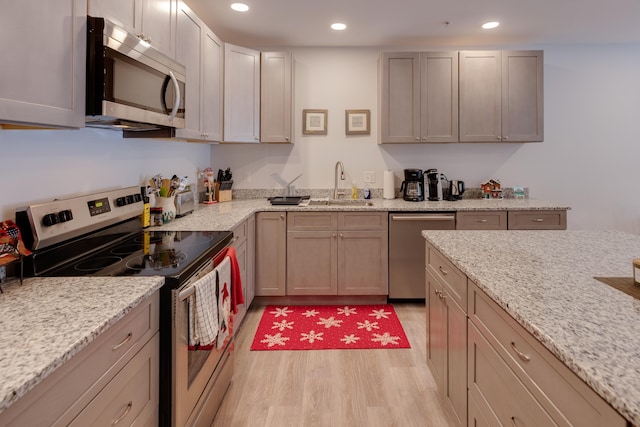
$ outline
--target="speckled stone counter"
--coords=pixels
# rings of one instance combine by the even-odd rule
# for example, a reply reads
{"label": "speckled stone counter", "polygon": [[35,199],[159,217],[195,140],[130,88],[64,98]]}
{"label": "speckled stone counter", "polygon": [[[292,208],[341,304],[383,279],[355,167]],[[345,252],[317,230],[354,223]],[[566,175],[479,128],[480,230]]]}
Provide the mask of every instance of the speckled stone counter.
{"label": "speckled stone counter", "polygon": [[4,293],[0,294],[0,413],[6,409],[72,357],[79,352],[106,330],[160,288],[165,278],[153,276],[141,278],[96,278],[90,277],[68,278],[29,278],[21,285],[18,281],[3,286]]}
{"label": "speckled stone counter", "polygon": [[400,199],[387,200],[383,199],[371,199],[372,206],[328,206],[324,205],[298,206],[277,205],[273,207],[265,198],[259,199],[242,199],[208,205],[199,204],[194,212],[162,226],[151,228],[159,230],[186,231],[202,231],[231,230],[255,212],[264,211],[325,211],[329,210],[344,211],[404,211],[408,212],[427,211],[494,211],[521,210],[569,210],[568,206],[546,201],[534,199],[465,199],[453,202],[449,201],[437,201],[411,202]]}
{"label": "speckled stone counter", "polygon": [[598,281],[592,277],[629,277],[633,276],[632,259],[640,257],[640,236],[610,231],[424,231],[422,235],[448,258],[517,321],[627,419],[635,425],[640,425],[640,301]]}

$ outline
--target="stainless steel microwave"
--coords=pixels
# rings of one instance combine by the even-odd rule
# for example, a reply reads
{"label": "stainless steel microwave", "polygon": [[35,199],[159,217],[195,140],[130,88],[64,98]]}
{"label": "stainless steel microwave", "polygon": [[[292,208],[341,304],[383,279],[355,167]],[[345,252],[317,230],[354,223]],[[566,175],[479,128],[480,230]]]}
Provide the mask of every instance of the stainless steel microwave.
{"label": "stainless steel microwave", "polygon": [[186,71],[184,66],[152,47],[146,42],[131,34],[104,18],[88,17],[87,24],[87,65],[86,88],[86,109],[85,126],[119,129],[131,131],[185,128],[185,93]]}

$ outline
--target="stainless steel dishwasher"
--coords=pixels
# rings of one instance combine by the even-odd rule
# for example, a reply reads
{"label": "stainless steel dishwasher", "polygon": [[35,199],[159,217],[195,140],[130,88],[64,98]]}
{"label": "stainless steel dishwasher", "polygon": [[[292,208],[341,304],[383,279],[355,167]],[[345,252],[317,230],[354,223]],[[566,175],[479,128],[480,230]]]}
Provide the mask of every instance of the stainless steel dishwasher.
{"label": "stainless steel dishwasher", "polygon": [[455,230],[455,212],[415,212],[411,213],[403,212],[389,212],[389,299],[425,299],[425,241],[421,234],[421,230]]}

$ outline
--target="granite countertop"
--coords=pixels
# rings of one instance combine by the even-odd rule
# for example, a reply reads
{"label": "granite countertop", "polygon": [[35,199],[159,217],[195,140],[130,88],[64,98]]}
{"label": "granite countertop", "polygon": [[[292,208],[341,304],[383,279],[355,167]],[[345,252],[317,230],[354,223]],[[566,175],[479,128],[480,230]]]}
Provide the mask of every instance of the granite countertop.
{"label": "granite countertop", "polygon": [[465,199],[458,201],[437,201],[411,202],[400,199],[371,199],[372,206],[316,205],[306,206],[272,205],[264,198],[258,199],[235,199],[231,201],[210,205],[198,204],[194,212],[162,226],[151,228],[155,230],[188,231],[202,231],[231,230],[254,213],[262,211],[325,211],[329,210],[342,211],[396,211],[401,212],[432,211],[437,212],[450,211],[481,211],[534,210],[569,210],[569,206],[546,201],[534,199]]}
{"label": "granite countertop", "polygon": [[16,280],[3,286],[0,300],[0,413],[6,409],[63,364],[93,341],[103,332],[156,291],[164,284],[164,278],[156,276],[146,277],[103,277],[27,278],[22,285]]}
{"label": "granite countertop", "polygon": [[558,358],[634,425],[640,425],[640,301],[594,279],[594,277],[633,277],[632,258],[640,258],[640,236],[613,231],[424,231],[423,236],[439,250]]}

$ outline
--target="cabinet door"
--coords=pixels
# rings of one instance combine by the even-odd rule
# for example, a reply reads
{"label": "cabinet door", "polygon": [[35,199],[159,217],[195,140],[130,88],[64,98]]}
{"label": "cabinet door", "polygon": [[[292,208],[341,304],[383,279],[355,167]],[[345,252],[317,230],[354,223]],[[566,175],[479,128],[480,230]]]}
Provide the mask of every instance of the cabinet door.
{"label": "cabinet door", "polygon": [[502,136],[504,141],[513,142],[536,142],[543,141],[543,51],[502,51]]}
{"label": "cabinet door", "polygon": [[338,295],[388,295],[388,231],[345,231],[339,230],[338,235]]}
{"label": "cabinet door", "polygon": [[140,37],[142,36],[141,22],[142,10],[142,2],[139,0],[88,0],[88,15],[95,17],[101,17],[109,20],[133,34]]}
{"label": "cabinet door", "polygon": [[421,142],[458,142],[458,52],[426,52],[420,54],[420,73],[421,77],[420,90],[420,100]]}
{"label": "cabinet door", "polygon": [[176,0],[138,0],[142,2],[141,26],[142,38],[150,43],[153,47],[171,57],[175,57],[176,6]]}
{"label": "cabinet door", "polygon": [[287,295],[337,295],[337,284],[337,254],[336,231],[289,231],[287,235]]}
{"label": "cabinet door", "polygon": [[501,142],[502,129],[501,90],[501,51],[461,51],[459,67],[460,71],[459,82],[459,124],[460,142]]}
{"label": "cabinet door", "polygon": [[381,122],[381,143],[416,143],[420,141],[420,54],[416,52],[394,52],[382,54],[382,67]]}
{"label": "cabinet door", "polygon": [[3,14],[6,18],[0,27],[0,51],[2,55],[2,77],[0,81],[0,123],[8,123],[68,127],[84,127],[86,58],[86,20],[87,6],[85,1],[77,0],[67,1],[55,0],[44,2],[33,0],[3,2]]}
{"label": "cabinet door", "polygon": [[256,296],[284,296],[286,289],[286,216],[284,212],[258,212],[256,216],[256,255],[255,276]]}
{"label": "cabinet door", "polygon": [[203,129],[201,110],[202,99],[201,92],[201,60],[203,56],[202,34],[206,30],[203,22],[184,3],[180,2],[177,19],[177,30],[176,43],[177,47],[176,60],[186,67],[185,109],[188,113],[185,118],[185,128],[176,130],[176,135],[181,138],[203,139]]}
{"label": "cabinet door", "polygon": [[444,303],[445,315],[447,328],[446,364],[447,374],[445,378],[445,387],[441,391],[444,395],[446,405],[452,414],[457,426],[466,425],[467,415],[467,317],[465,311],[456,304],[446,289],[443,292],[442,299]]}
{"label": "cabinet door", "polygon": [[426,272],[427,316],[428,321],[427,338],[427,363],[433,376],[440,393],[445,387],[446,381],[446,355],[447,339],[446,308],[444,302],[440,296],[442,293],[442,286],[427,268]]}
{"label": "cabinet door", "polygon": [[223,43],[210,29],[205,28],[203,43],[203,56],[202,61],[203,67],[201,84],[202,96],[203,96],[201,104],[202,127],[206,141],[221,142],[223,138],[222,130],[223,128],[223,85],[224,63],[224,48]]}
{"label": "cabinet door", "polygon": [[262,52],[261,57],[261,107],[260,112],[261,116],[260,129],[262,143],[292,143],[292,54],[288,52]]}
{"label": "cabinet door", "polygon": [[260,125],[260,53],[254,50],[225,43],[224,104],[224,142],[245,143],[259,143]]}

